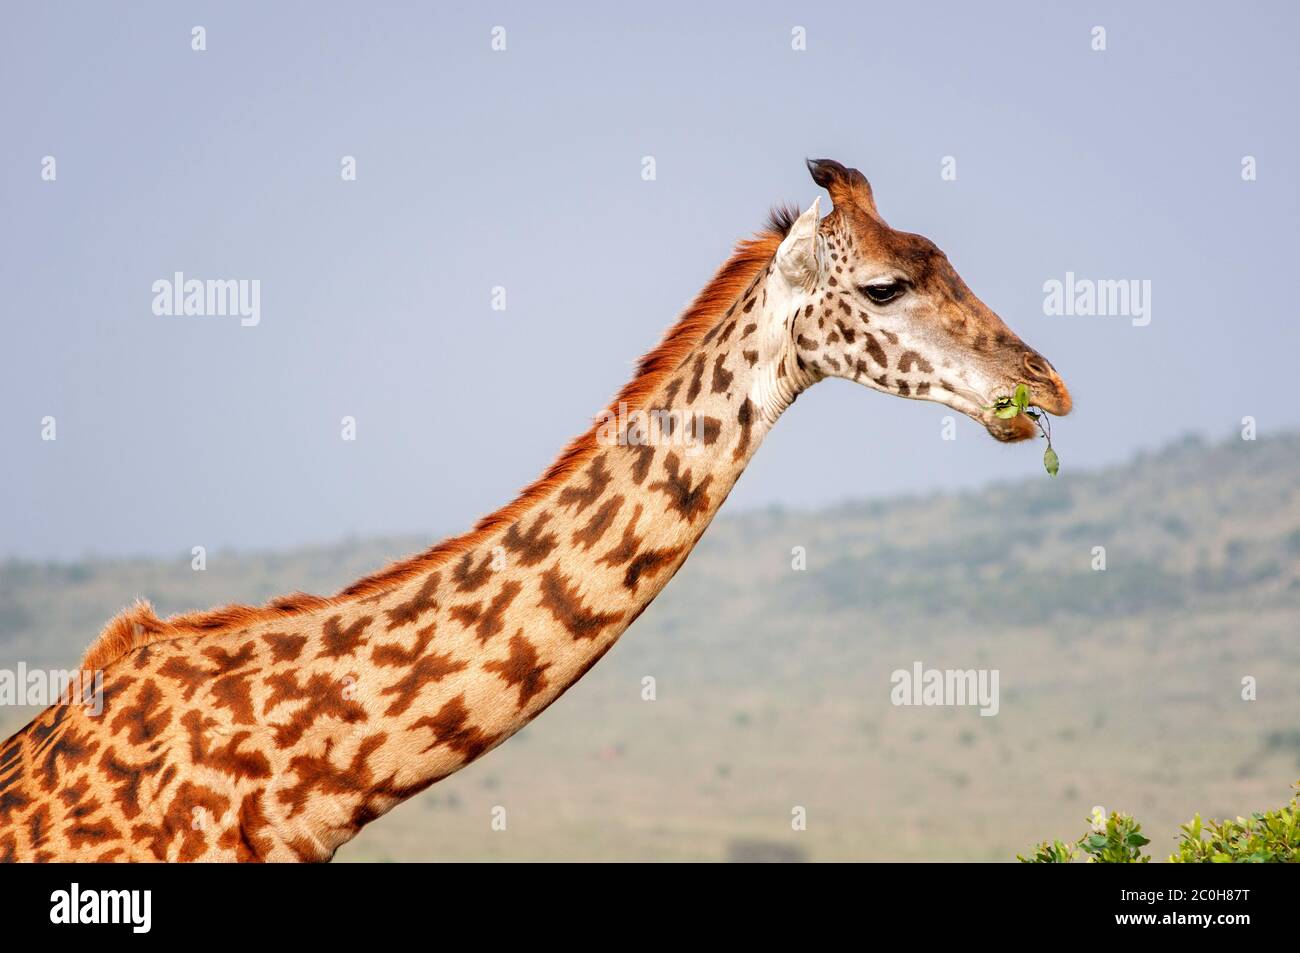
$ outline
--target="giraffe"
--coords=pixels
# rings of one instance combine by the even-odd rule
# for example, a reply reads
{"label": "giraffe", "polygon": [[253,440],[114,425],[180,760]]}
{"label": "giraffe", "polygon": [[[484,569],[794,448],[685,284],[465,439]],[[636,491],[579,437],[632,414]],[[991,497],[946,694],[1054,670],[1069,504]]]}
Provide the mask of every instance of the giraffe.
{"label": "giraffe", "polygon": [[831,197],[832,211],[777,209],[762,232],[742,242],[638,368],[606,412],[511,503],[481,519],[472,530],[356,582],[332,597],[289,594],[262,607],[232,606],[162,618],[141,601],[109,622],[83,659],[83,669],[103,674],[102,712],[72,702],[51,706],[0,747],[0,859],[112,861],[327,861],[368,822],[494,748],[549,706],[603,656],[679,570],[771,427],[803,390],[826,377],[841,377],[902,397],[940,402],[974,419],[999,441],[1024,440],[1036,430],[1023,416],[1003,420],[990,412],[995,401],[1026,383],[1035,405],[1057,416],[1070,412],[1071,398],[1058,373],[973,294],[931,240],[886,225],[865,176],[832,160],[808,160],[813,179]]}

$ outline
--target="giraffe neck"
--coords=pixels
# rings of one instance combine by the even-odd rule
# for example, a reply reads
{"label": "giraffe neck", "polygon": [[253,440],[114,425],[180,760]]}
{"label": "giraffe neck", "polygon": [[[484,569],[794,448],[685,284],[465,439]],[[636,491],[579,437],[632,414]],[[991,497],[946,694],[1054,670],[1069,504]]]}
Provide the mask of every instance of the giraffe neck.
{"label": "giraffe neck", "polygon": [[660,592],[693,549],[780,412],[815,378],[791,352],[796,295],[769,262],[780,238],[743,245],[643,365],[619,406],[514,503],[484,520],[474,532],[350,587],[334,599],[290,595],[259,611],[238,606],[159,621],[145,605],[116,618],[91,653],[104,667],[103,711],[97,717],[74,705],[53,706],[0,747],[0,859],[126,860],[323,860],[371,820],[500,743],[537,715],[590,668]]}
{"label": "giraffe neck", "polygon": [[[330,852],[366,822],[427,785],[461,768],[520,729],[590,669],[667,584],[695,546],[777,417],[809,381],[784,348],[790,300],[779,277],[765,267],[639,408],[616,407],[597,422],[595,448],[581,467],[510,522],[436,570],[379,597],[360,600],[352,610],[326,623],[326,634],[365,630],[370,667],[358,675],[359,699],[369,715],[347,749],[366,754],[356,763],[367,790],[359,801],[350,790],[334,810],[308,812],[324,824],[309,836]],[[347,752],[340,752],[330,764],[342,765]]]}

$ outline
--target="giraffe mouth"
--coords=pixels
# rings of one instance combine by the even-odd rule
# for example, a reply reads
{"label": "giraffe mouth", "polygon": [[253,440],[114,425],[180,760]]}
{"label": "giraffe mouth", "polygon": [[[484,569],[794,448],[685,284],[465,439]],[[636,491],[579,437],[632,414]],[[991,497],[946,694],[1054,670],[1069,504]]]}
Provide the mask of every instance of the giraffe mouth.
{"label": "giraffe mouth", "polygon": [[[1007,418],[998,417],[992,408],[997,402],[996,398],[981,404],[981,414],[979,418],[991,436],[1002,442],[1018,442],[1039,436],[1040,430],[1037,423],[1025,413]],[[1068,415],[1072,407],[1072,398],[1059,377],[1053,372],[1050,381],[1036,383],[1022,382],[1030,389],[1031,399],[1030,408],[1058,417]],[[1009,390],[1014,393],[1019,382]]]}
{"label": "giraffe mouth", "polygon": [[938,400],[982,425],[991,436],[1001,442],[1016,442],[1030,438],[1037,433],[1037,429],[1027,418],[1020,416],[1008,419],[999,418],[993,411],[994,398],[982,396],[979,392],[966,387],[955,387],[948,385],[937,388]]}
{"label": "giraffe mouth", "polygon": [[1032,420],[1023,414],[1007,419],[998,418],[990,412],[985,412],[981,420],[990,435],[1001,442],[1010,443],[1023,441],[1038,436],[1039,430]]}
{"label": "giraffe mouth", "polygon": [[[1014,443],[1038,437],[1039,427],[1027,416],[1023,414],[1008,418],[998,417],[993,409],[998,398],[1012,395],[1020,381],[1016,381],[1003,392],[999,390],[988,397],[965,386],[941,385],[932,392],[936,399],[981,424],[994,439],[1004,443]],[[1040,384],[1036,386],[1027,382],[1033,397],[1031,408],[1045,411],[1053,417],[1065,416],[1071,411],[1072,401],[1059,377],[1050,391]]]}

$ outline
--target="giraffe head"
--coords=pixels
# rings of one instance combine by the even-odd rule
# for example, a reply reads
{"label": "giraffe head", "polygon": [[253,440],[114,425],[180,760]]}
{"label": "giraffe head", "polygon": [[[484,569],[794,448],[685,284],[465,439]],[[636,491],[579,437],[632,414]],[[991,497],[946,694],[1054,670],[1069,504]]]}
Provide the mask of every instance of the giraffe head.
{"label": "giraffe head", "polygon": [[789,338],[798,369],[814,378],[840,376],[891,394],[940,402],[980,422],[999,441],[1018,441],[1038,434],[1036,426],[1023,415],[1001,420],[991,410],[997,399],[1012,396],[1019,384],[1027,384],[1033,404],[1056,416],[1068,413],[1073,403],[1064,382],[1050,363],[1006,326],[1002,319],[973,294],[940,249],[928,238],[890,228],[877,211],[870,185],[862,173],[831,160],[809,160],[812,178],[831,195],[834,212],[820,219],[817,202],[795,220],[777,252],[777,267],[790,286],[795,304]]}

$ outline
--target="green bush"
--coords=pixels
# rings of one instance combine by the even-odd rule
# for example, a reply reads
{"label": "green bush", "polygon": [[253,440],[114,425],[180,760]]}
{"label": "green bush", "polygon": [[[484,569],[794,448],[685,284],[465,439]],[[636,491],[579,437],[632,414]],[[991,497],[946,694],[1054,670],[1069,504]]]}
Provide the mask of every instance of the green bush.
{"label": "green bush", "polygon": [[[1260,863],[1269,862],[1300,863],[1300,797],[1299,793],[1285,806],[1275,811],[1257,812],[1250,817],[1203,823],[1199,814],[1182,827],[1177,849],[1168,859],[1171,863]],[[1147,863],[1151,858],[1142,854],[1141,848],[1150,842],[1141,832],[1141,826],[1131,816],[1115,812],[1108,817],[1098,808],[1089,820],[1092,829],[1077,841],[1069,843],[1058,841],[1038,843],[1029,856],[1016,855],[1022,863],[1070,863],[1084,853],[1089,863]]]}

